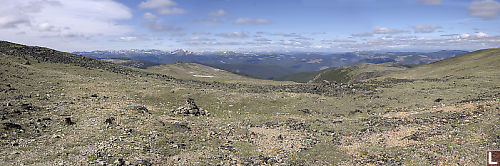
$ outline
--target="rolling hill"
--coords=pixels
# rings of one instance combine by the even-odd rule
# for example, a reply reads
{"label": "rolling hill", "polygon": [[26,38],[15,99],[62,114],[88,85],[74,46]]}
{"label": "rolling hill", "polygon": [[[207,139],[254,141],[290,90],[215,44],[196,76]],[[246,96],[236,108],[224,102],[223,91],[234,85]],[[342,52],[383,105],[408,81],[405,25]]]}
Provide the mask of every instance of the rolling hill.
{"label": "rolling hill", "polygon": [[307,72],[294,74],[279,78],[278,80],[284,80],[300,82],[309,82],[320,83],[325,81],[329,82],[342,83],[352,83],[357,82],[371,78],[378,77],[391,73],[395,72],[402,71],[409,68],[409,66],[392,63],[373,64],[371,63],[363,63],[352,66],[345,66],[337,68],[330,68],[315,72]]}
{"label": "rolling hill", "polygon": [[500,77],[500,71],[497,64],[500,64],[500,48],[493,48],[491,49],[485,49],[442,60],[425,65],[420,66],[400,72],[394,73],[387,76],[388,77],[400,78],[404,79],[427,78],[438,78],[458,76],[466,76],[489,77]]}
{"label": "rolling hill", "polygon": [[[249,77],[237,74],[220,69],[207,66],[195,63],[178,62],[172,64],[151,66],[146,70],[151,72],[156,73],[168,75],[176,78],[192,80],[211,81],[223,82],[232,83],[237,83],[264,84],[272,84],[277,82]],[[283,81],[281,84],[285,84]]]}

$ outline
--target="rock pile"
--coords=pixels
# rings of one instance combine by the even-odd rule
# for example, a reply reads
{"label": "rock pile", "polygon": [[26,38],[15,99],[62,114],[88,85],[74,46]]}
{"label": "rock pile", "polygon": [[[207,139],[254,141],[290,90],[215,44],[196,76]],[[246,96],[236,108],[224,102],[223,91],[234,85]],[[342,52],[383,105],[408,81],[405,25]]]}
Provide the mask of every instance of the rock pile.
{"label": "rock pile", "polygon": [[201,116],[209,115],[208,111],[204,110],[200,108],[195,104],[194,99],[188,98],[185,104],[174,110],[171,111],[175,114],[181,114],[194,116],[198,116],[203,115]]}

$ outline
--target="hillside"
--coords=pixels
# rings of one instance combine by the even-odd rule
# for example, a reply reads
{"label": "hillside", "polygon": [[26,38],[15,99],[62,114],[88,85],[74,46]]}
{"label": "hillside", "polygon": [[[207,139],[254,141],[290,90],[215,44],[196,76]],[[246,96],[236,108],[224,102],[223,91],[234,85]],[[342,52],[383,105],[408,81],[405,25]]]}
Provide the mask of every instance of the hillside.
{"label": "hillside", "polygon": [[212,81],[234,83],[241,82],[239,83],[262,84],[271,84],[276,83],[268,80],[257,79],[245,76],[226,71],[224,70],[211,67],[195,63],[176,62],[172,64],[151,66],[146,70],[151,72],[156,73],[168,75],[176,78],[193,80]]}
{"label": "hillside", "polygon": [[[278,82],[255,84],[244,81],[235,83],[181,78],[186,73],[185,69],[210,69],[203,66],[186,63],[146,70],[121,66],[99,60],[40,47],[27,46],[0,41],[0,165],[450,165],[464,165],[484,162],[485,151],[489,149],[500,149],[500,99],[500,77],[492,69],[499,68],[499,64],[487,62],[496,59],[496,49],[480,51],[429,65],[454,75],[446,77],[418,78],[416,72],[423,72],[422,76],[435,75],[429,67],[419,67],[406,70],[413,77],[407,79],[384,77],[355,83],[339,84],[320,83],[300,84],[282,84]],[[238,79],[242,77],[228,73],[221,73],[223,77]],[[169,72],[176,71],[179,75],[166,75],[165,67]],[[477,66],[463,60],[472,60],[483,66]],[[463,68],[457,65],[468,65]]]}
{"label": "hillside", "polygon": [[127,59],[101,59],[104,61],[109,62],[120,65],[125,66],[131,67],[135,68],[146,69],[152,66],[160,65],[161,64],[157,63],[146,61],[137,60]]}
{"label": "hillside", "polygon": [[454,57],[439,61],[426,65],[419,66],[405,71],[391,74],[386,77],[389,77],[406,79],[427,78],[438,78],[458,76],[466,76],[489,77],[493,77],[498,78],[500,75],[500,71],[497,64],[500,64],[500,48],[493,48],[489,49],[481,50],[469,53]]}
{"label": "hillside", "polygon": [[301,72],[292,74],[279,77],[274,79],[274,80],[279,81],[292,81],[300,83],[305,83],[310,82],[308,81],[315,79],[313,78],[321,72],[322,71],[315,71],[311,72]]}
{"label": "hillside", "polygon": [[357,82],[371,78],[378,77],[391,73],[406,70],[408,66],[401,65],[393,63],[371,64],[373,63],[362,63],[352,66],[345,66],[337,68],[330,68],[315,72],[310,72],[298,73],[279,78],[278,80],[284,80],[300,82],[309,82],[320,83],[326,81],[330,82],[343,83],[352,83]]}
{"label": "hillside", "polygon": [[259,64],[207,64],[205,65],[210,66],[228,71],[235,73],[241,74],[242,75],[246,75],[251,77],[264,79],[268,79],[272,80],[274,78],[298,72],[292,69],[275,65]]}

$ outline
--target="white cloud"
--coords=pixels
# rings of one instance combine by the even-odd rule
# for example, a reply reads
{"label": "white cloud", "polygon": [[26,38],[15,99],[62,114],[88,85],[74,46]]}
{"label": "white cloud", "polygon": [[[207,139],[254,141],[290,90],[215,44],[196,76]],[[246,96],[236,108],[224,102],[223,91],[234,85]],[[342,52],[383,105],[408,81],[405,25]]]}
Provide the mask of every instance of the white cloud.
{"label": "white cloud", "polygon": [[217,36],[227,38],[246,38],[250,37],[245,33],[241,32],[232,32],[230,33],[219,33],[215,35]]}
{"label": "white cloud", "polygon": [[215,41],[216,39],[202,37],[196,36],[186,39],[183,40],[185,41]]}
{"label": "white cloud", "polygon": [[311,43],[309,42],[300,41],[292,40],[282,40],[276,44],[279,44],[289,46],[302,47],[311,45]]}
{"label": "white cloud", "polygon": [[375,27],[372,32],[374,34],[393,34],[404,33],[408,31],[396,29],[391,29],[384,27]]}
{"label": "white cloud", "polygon": [[193,35],[210,35],[213,33],[207,32],[192,32]]}
{"label": "white cloud", "polygon": [[3,15],[5,16],[0,16],[0,28],[15,28],[19,26],[17,25],[25,24],[29,24],[30,22],[29,18],[25,16],[19,15]]}
{"label": "white cloud", "polygon": [[355,33],[357,34],[352,34],[353,37],[369,37],[373,36],[373,33]]}
{"label": "white cloud", "polygon": [[223,17],[227,15],[227,13],[222,9],[218,9],[220,10],[209,12],[211,13],[208,13],[209,16],[216,17]]}
{"label": "white cloud", "polygon": [[376,27],[371,31],[373,32],[361,33],[351,34],[351,36],[356,37],[370,37],[374,35],[375,34],[379,34],[392,35],[401,33],[405,33],[409,32],[405,30],[393,29],[388,28],[384,27]]}
{"label": "white cloud", "polygon": [[156,22],[151,22],[153,23],[149,23],[143,24],[143,26],[152,30],[153,31],[159,32],[172,31],[181,31],[182,29],[183,28],[167,25],[166,25]]}
{"label": "white cloud", "polygon": [[345,39],[335,39],[331,40],[323,40],[320,42],[327,43],[353,43],[357,42],[355,40]]}
{"label": "white cloud", "polygon": [[296,33],[271,33],[270,35],[276,36],[289,37],[304,37]]}
{"label": "white cloud", "polygon": [[148,12],[147,12],[143,14],[143,17],[144,19],[153,20],[157,18],[157,16],[152,13]]}
{"label": "white cloud", "polygon": [[482,0],[480,1],[474,1],[469,5],[468,10],[470,16],[479,17],[479,18],[488,19],[495,18],[499,12],[500,10],[500,3],[492,0]]}
{"label": "white cloud", "polygon": [[477,32],[473,34],[466,33],[458,35],[457,34],[457,38],[458,38],[467,39],[465,38],[471,39],[486,38],[491,36],[483,32]]}
{"label": "white cloud", "polygon": [[413,26],[414,32],[417,33],[431,33],[435,31],[437,29],[441,28],[441,26],[431,25],[415,25],[417,26]]}
{"label": "white cloud", "polygon": [[220,23],[224,22],[224,19],[222,19],[215,17],[209,17],[211,18],[196,19],[193,21],[197,22],[201,22],[216,23]]}
{"label": "white cloud", "polygon": [[187,12],[183,9],[175,7],[177,6],[177,3],[172,0],[145,0],[147,1],[142,1],[139,5],[140,8],[147,9],[156,9],[156,11],[160,14],[182,14]]}
{"label": "white cloud", "polygon": [[140,37],[132,36],[127,36],[125,37],[120,37],[112,40],[110,41],[121,42],[128,42],[139,41],[143,41],[148,39]]}
{"label": "white cloud", "polygon": [[256,37],[255,36],[254,41],[267,42],[272,41],[268,39],[263,37]]}
{"label": "white cloud", "polygon": [[236,19],[234,23],[237,24],[268,24],[272,22],[269,21],[264,19],[260,19],[246,18],[240,18]]}
{"label": "white cloud", "polygon": [[9,40],[19,42],[36,44],[45,43],[52,43],[52,46],[63,49],[69,48],[68,40],[73,40],[77,38],[89,39],[97,37],[120,35],[130,32],[133,29],[129,26],[119,24],[118,21],[131,18],[132,14],[129,8],[122,4],[111,0],[73,0],[69,1],[41,0],[3,0],[0,9],[0,34],[3,40]]}
{"label": "white cloud", "polygon": [[481,32],[477,32],[475,35],[477,36],[475,37],[482,38],[489,37],[489,35],[485,33]]}
{"label": "white cloud", "polygon": [[430,5],[438,5],[442,3],[442,0],[419,0],[420,3]]}

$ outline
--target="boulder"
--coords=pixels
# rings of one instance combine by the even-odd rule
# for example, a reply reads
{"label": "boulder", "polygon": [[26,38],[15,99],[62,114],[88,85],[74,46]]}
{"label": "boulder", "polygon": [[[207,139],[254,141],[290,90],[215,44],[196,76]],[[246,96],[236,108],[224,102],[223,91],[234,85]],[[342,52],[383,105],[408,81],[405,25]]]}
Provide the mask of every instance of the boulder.
{"label": "boulder", "polygon": [[204,110],[201,108],[200,108],[195,104],[194,99],[190,98],[188,98],[186,102],[187,103],[183,105],[178,108],[171,111],[172,113],[177,114],[189,115],[196,116],[200,116],[200,115],[204,116],[209,114],[208,111]]}

